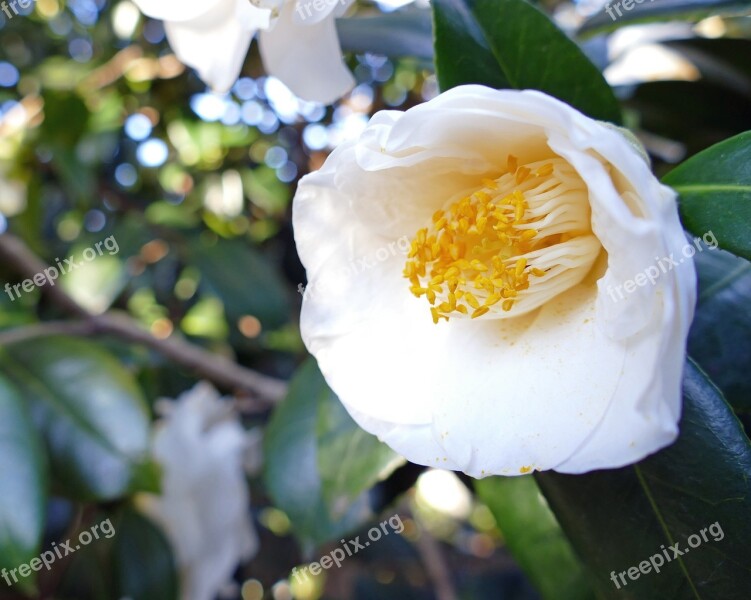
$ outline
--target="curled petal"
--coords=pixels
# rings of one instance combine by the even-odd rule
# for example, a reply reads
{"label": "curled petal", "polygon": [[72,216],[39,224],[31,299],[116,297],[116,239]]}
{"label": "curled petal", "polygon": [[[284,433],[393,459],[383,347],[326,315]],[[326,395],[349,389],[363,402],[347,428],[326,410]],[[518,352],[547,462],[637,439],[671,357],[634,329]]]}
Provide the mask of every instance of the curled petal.
{"label": "curled petal", "polygon": [[354,79],[343,59],[334,20],[331,16],[319,22],[306,23],[302,25],[296,23],[294,15],[295,7],[294,3],[288,3],[284,7],[273,30],[260,32],[260,49],[265,68],[269,74],[281,80],[298,96],[306,100],[329,104],[341,97],[354,86]]}

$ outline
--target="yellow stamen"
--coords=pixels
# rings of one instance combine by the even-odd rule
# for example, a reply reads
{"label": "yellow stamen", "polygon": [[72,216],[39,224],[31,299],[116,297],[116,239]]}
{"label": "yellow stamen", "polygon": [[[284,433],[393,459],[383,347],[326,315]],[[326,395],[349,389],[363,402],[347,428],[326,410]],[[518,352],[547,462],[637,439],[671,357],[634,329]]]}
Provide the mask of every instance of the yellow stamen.
{"label": "yellow stamen", "polygon": [[516,176],[515,178],[517,185],[523,183],[527,179],[531,172],[529,168],[525,166],[521,166],[516,172]]}
{"label": "yellow stamen", "polygon": [[539,177],[543,177],[552,175],[554,169],[552,163],[547,163],[535,171],[535,175]]}
{"label": "yellow stamen", "polygon": [[[433,213],[431,226],[417,231],[411,243],[403,274],[410,283],[409,291],[419,298],[425,297],[430,305],[433,321],[470,316],[474,319],[491,313],[497,318],[512,310],[517,302],[524,300],[532,278],[545,277],[549,271],[534,266],[536,258],[528,260],[528,256],[539,257],[539,251],[573,238],[586,231],[586,225],[565,232],[544,233],[551,225],[539,208],[549,202],[549,191],[558,186],[571,185],[562,180],[554,180],[553,186],[530,178],[557,177],[553,162],[520,165],[516,156],[508,155],[507,172],[495,180],[482,179],[482,187],[449,203]],[[553,159],[556,166],[563,162],[559,159]],[[582,212],[582,219],[588,219],[588,213]]]}
{"label": "yellow stamen", "polygon": [[472,313],[471,318],[474,319],[484,315],[488,313],[490,309],[486,306],[484,306],[477,309]]}

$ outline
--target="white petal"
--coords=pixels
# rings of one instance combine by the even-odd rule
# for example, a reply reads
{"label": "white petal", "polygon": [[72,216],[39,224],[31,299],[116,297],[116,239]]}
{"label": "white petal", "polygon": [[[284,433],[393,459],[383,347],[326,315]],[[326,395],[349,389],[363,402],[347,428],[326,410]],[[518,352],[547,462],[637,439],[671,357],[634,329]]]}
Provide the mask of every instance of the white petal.
{"label": "white petal", "polygon": [[350,90],[354,85],[354,79],[343,60],[334,20],[329,18],[317,23],[301,25],[295,22],[293,3],[287,3],[284,8],[273,30],[260,33],[260,50],[264,65],[268,73],[281,80],[298,96],[306,100],[328,104],[332,103]]}
{"label": "white petal", "polygon": [[236,17],[247,30],[253,32],[263,29],[269,29],[270,23],[272,12],[262,7],[255,6],[250,2],[244,0],[236,1],[235,9]]}
{"label": "white petal", "polygon": [[211,13],[222,7],[225,0],[134,0],[135,3],[144,14],[152,18],[169,21],[189,21]]}
{"label": "white petal", "polygon": [[376,0],[379,5],[388,9],[393,10],[403,7],[414,2],[416,0]]}
{"label": "white petal", "polygon": [[166,22],[165,29],[171,46],[180,60],[197,71],[199,75],[215,92],[222,93],[228,91],[238,78],[254,33],[245,28],[242,23],[232,15],[226,15],[225,19],[211,26],[199,21],[190,23]]}

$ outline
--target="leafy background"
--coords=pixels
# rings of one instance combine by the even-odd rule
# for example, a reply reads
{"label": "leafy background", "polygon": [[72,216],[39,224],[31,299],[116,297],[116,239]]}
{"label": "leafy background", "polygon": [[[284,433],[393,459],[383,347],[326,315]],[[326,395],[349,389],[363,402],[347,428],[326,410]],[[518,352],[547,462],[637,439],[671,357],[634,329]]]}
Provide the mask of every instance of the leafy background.
{"label": "leafy background", "polygon": [[[172,551],[157,527],[135,509],[137,493],[159,490],[159,470],[148,457],[156,398],[175,397],[203,378],[230,394],[246,428],[263,427],[265,468],[251,477],[252,514],[261,534],[261,553],[239,568],[227,598],[533,598],[746,599],[751,591],[749,399],[751,259],[751,63],[749,2],[665,0],[639,4],[614,23],[597,3],[529,3],[522,0],[433,0],[431,10],[411,7],[393,14],[363,0],[339,26],[340,37],[359,86],[333,108],[301,102],[275,79],[265,77],[255,45],[231,94],[217,98],[170,54],[161,23],[141,18],[129,2],[39,0],[20,16],[0,20],[0,281],[14,285],[46,266],[114,235],[120,248],[63,278],[55,288],[29,293],[14,302],[0,293],[0,567],[12,568],[107,515],[119,532],[110,542],[93,545],[0,598],[178,598]],[[650,153],[656,173],[680,192],[683,223],[694,236],[713,230],[723,249],[699,253],[700,302],[689,345],[681,435],[678,443],[633,467],[572,477],[547,472],[520,478],[475,481],[406,464],[352,422],[301,345],[297,321],[305,275],[294,249],[289,206],[298,178],[320,166],[331,148],[360,131],[370,115],[383,108],[408,108],[462,82],[547,91],[590,115],[630,127]],[[289,581],[290,570],[332,549],[338,541],[398,512],[406,528],[304,586]],[[622,571],[717,521],[726,537],[618,590],[610,581],[610,571]],[[655,74],[656,49],[688,62]],[[653,22],[653,33],[635,43],[627,25]]]}

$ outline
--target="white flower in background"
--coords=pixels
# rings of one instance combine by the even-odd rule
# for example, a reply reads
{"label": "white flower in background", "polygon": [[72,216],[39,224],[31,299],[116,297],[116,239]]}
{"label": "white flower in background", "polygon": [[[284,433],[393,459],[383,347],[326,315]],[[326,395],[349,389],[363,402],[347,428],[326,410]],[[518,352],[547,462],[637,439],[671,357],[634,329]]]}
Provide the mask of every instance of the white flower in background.
{"label": "white flower in background", "polygon": [[231,412],[231,408],[209,383],[201,383],[168,405],[168,413],[158,427],[153,444],[153,455],[163,468],[162,495],[143,497],[142,509],[163,527],[174,550],[180,574],[183,600],[214,600],[219,589],[229,581],[238,564],[251,558],[258,550],[257,535],[250,518],[250,499],[243,466],[247,444],[246,432]]}
{"label": "white flower in background", "polygon": [[[562,102],[539,92],[500,91],[463,85],[406,112],[378,112],[359,139],[336,148],[320,171],[301,180],[294,203],[294,235],[311,286],[328,292],[304,298],[301,320],[303,338],[326,378],[355,420],[412,462],[465,472],[474,477],[521,474],[537,469],[574,473],[629,464],[671,443],[677,435],[685,342],[695,303],[695,269],[688,259],[615,303],[607,292],[682,248],[686,241],[678,218],[675,193],[658,182],[635,147],[615,129],[587,117]],[[347,274],[346,266],[404,237],[412,239],[410,256],[393,256],[376,267]]]}
{"label": "white flower in background", "polygon": [[701,75],[698,68],[682,53],[661,43],[673,40],[687,39],[694,36],[692,25],[688,23],[658,23],[625,27],[611,34],[607,40],[610,63],[603,73],[610,85],[634,85],[649,81],[694,81],[699,79]]}
{"label": "white flower in background", "polygon": [[334,18],[342,15],[354,0],[134,0],[145,15],[165,21],[165,28],[169,42],[179,59],[196,70],[202,79],[216,91],[222,93],[228,91],[239,76],[252,39],[258,31],[261,56],[267,72],[282,81],[297,95],[306,100],[330,104],[354,87],[354,80],[342,57]]}

